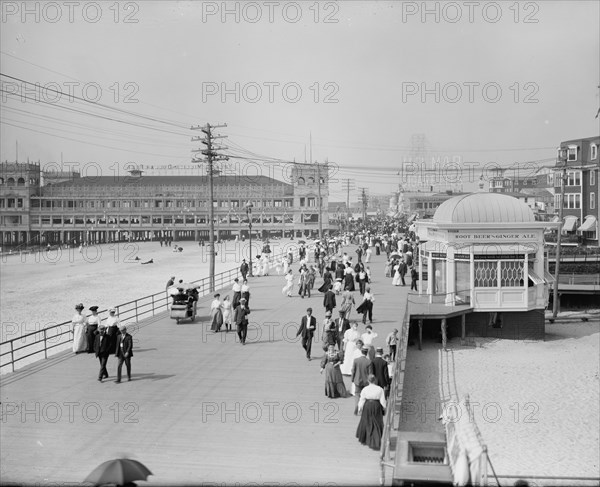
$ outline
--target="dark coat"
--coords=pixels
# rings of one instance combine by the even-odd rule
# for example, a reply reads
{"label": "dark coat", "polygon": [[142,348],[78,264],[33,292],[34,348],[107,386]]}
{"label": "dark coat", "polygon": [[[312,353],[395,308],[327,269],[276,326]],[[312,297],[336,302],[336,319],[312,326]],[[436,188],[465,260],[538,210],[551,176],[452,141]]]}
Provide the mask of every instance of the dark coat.
{"label": "dark coat", "polygon": [[351,377],[352,381],[356,386],[365,387],[369,384],[368,379],[368,375],[373,371],[371,360],[364,355],[360,357],[355,359],[352,366]]}
{"label": "dark coat", "polygon": [[332,290],[328,290],[325,294],[323,300],[323,305],[325,308],[330,310],[336,307],[336,301],[335,294]]}
{"label": "dark coat", "polygon": [[377,383],[380,387],[385,388],[390,385],[391,382],[388,369],[388,365],[387,361],[382,358],[377,356],[372,360],[373,372],[377,379]]}
{"label": "dark coat", "polygon": [[310,322],[307,326],[307,317],[308,316],[304,315],[301,320],[301,324],[296,336],[302,335],[303,338],[310,338],[313,334],[316,329],[316,320],[315,316],[310,316]]}
{"label": "dark coat", "polygon": [[107,334],[103,334],[99,333],[95,336],[94,345],[94,350],[96,357],[103,356],[108,356],[112,351],[111,343],[112,345],[112,338]]}
{"label": "dark coat", "polygon": [[[133,341],[132,336],[128,333],[117,335],[115,354],[118,358],[122,356],[125,358],[133,356],[132,347],[133,349]],[[123,343],[123,346],[121,350],[121,343]]]}
{"label": "dark coat", "polygon": [[234,323],[237,327],[237,325],[248,324],[248,321],[246,317],[250,312],[250,311],[247,307],[243,307],[240,305],[235,309],[234,318]]}

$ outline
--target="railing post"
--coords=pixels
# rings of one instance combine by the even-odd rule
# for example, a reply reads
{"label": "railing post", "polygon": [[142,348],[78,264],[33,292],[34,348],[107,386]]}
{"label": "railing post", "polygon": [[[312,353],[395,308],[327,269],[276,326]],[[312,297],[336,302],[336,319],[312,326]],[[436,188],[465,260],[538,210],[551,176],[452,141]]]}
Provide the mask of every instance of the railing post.
{"label": "railing post", "polygon": [[46,330],[44,327],[43,331],[44,343],[44,351],[45,359],[47,359],[47,337]]}
{"label": "railing post", "polygon": [[139,318],[138,315],[138,301],[136,298],[135,303],[135,313],[136,321],[140,321],[137,319]]}
{"label": "railing post", "polygon": [[10,340],[11,356],[11,362],[12,372],[16,371],[15,370],[14,351],[14,349],[13,344],[14,340]]}
{"label": "railing post", "polygon": [[155,314],[155,309],[154,294],[152,296],[152,311],[154,317]]}

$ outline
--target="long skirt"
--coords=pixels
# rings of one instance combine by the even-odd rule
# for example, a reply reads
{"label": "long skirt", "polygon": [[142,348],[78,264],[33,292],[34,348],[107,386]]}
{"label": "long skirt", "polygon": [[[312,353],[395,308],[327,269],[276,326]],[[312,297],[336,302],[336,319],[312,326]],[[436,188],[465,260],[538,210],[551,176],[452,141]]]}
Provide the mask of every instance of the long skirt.
{"label": "long skirt", "polygon": [[239,304],[241,297],[241,291],[235,291],[233,295],[232,302],[232,309],[236,309]]}
{"label": "long skirt", "polygon": [[74,353],[85,352],[87,349],[87,338],[85,334],[85,325],[76,324],[74,328],[73,346],[72,349]]}
{"label": "long skirt", "polygon": [[219,331],[221,327],[223,324],[223,315],[221,309],[216,309],[212,314],[212,320],[211,331]]}
{"label": "long skirt", "polygon": [[383,429],[383,417],[384,411],[379,400],[367,400],[364,405],[359,423],[356,432],[356,436],[361,444],[366,445],[375,450],[379,450],[381,446],[381,441]]}
{"label": "long skirt", "polygon": [[340,365],[335,366],[332,362],[328,362],[325,367],[325,395],[330,398],[346,397],[347,393],[340,369]]}
{"label": "long skirt", "polygon": [[87,352],[90,353],[94,353],[94,345],[96,332],[98,328],[97,324],[89,325],[88,323],[86,331],[87,343]]}

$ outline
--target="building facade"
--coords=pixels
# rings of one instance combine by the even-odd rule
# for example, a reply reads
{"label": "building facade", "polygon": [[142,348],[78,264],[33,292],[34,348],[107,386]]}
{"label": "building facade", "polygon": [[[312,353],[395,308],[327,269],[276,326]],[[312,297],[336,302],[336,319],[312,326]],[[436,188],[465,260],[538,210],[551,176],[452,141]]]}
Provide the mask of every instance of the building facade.
{"label": "building facade", "polygon": [[[64,178],[47,175],[46,180],[53,183],[41,185],[39,164],[13,164],[5,163],[0,166],[0,218],[2,222],[0,245],[7,246],[101,243],[128,240],[158,240],[164,238],[179,240],[209,240],[209,176],[144,176],[141,171],[135,170],[128,176],[109,176]],[[213,201],[215,238],[220,239],[248,236],[251,217],[253,236],[264,238],[270,236],[314,236],[318,235],[320,219],[324,232],[329,232],[328,191],[328,168],[326,164],[306,164],[294,163],[289,174],[290,183],[263,176],[217,176],[213,178],[214,196]],[[247,211],[247,203],[252,203],[251,211]]]}
{"label": "building facade", "polygon": [[555,203],[557,213],[562,205],[563,223],[562,230],[563,234],[584,244],[598,246],[599,226],[600,215],[599,211],[600,201],[598,187],[598,180],[600,165],[598,150],[600,143],[600,136],[592,137],[561,142],[555,169],[554,185]]}

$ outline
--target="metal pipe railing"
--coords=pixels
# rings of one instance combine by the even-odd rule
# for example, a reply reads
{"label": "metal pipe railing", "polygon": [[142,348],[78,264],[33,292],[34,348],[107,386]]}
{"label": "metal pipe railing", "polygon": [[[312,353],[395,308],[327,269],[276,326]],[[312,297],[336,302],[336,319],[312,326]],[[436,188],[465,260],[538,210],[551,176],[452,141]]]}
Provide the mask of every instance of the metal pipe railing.
{"label": "metal pipe railing", "polygon": [[[11,371],[15,372],[15,364],[37,354],[44,354],[44,358],[48,359],[48,350],[72,342],[71,321],[67,321],[8,340],[0,343],[0,369],[11,366]],[[116,306],[121,321],[133,320],[137,321],[149,315],[153,316],[160,310],[164,311],[168,310],[169,298],[165,292],[161,291]],[[215,281],[219,282],[218,289],[222,289],[233,282],[234,278],[239,274],[239,268],[236,267],[215,275]],[[199,298],[209,295],[209,277],[191,282],[200,286]],[[43,348],[21,356],[18,352],[35,346],[44,343]],[[40,334],[41,337],[31,342],[15,348],[15,343]],[[57,329],[57,334],[50,338],[51,343],[55,337],[59,342],[49,344],[48,333]],[[280,259],[286,255],[289,249],[284,249],[271,259]],[[10,360],[4,363],[4,357],[10,355]],[[293,253],[295,260],[298,255],[297,248]],[[106,308],[98,314],[107,312]],[[58,332],[63,326],[65,330]]]}

